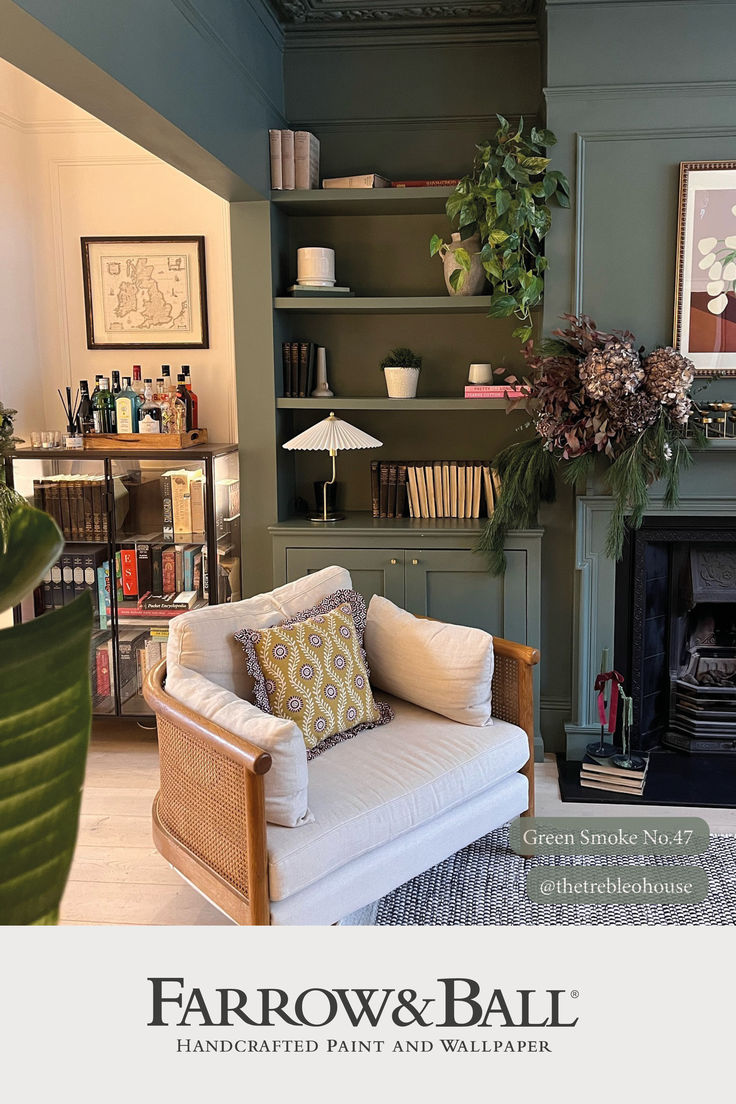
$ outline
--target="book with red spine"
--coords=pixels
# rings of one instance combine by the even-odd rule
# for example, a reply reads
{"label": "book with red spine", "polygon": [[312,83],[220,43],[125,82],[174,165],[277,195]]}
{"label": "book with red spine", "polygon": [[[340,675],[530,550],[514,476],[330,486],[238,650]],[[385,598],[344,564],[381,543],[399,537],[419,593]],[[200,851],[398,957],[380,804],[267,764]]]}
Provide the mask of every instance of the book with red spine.
{"label": "book with red spine", "polygon": [[138,598],[138,580],[136,546],[135,541],[122,543],[120,550],[121,568],[121,577],[123,596],[130,598]]}
{"label": "book with red spine", "polygon": [[464,398],[522,398],[528,395],[528,390],[510,385],[465,385]]}
{"label": "book with red spine", "polygon": [[393,188],[436,187],[455,187],[459,182],[459,178],[436,178],[434,179],[422,179],[393,181],[391,185]]}

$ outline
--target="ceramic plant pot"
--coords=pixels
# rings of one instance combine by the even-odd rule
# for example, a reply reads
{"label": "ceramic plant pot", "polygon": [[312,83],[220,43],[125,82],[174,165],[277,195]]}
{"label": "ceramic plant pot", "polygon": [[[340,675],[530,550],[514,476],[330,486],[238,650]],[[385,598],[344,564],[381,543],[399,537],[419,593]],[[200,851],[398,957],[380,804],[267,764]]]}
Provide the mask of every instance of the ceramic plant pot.
{"label": "ceramic plant pot", "polygon": [[416,394],[420,369],[413,367],[393,366],[383,368],[389,398],[414,398]]}
{"label": "ceramic plant pot", "polygon": [[[445,283],[450,295],[470,296],[482,294],[486,283],[486,275],[479,256],[481,247],[480,240],[478,235],[461,242],[459,233],[452,233],[451,238],[451,244],[442,247],[440,251],[443,260]],[[471,269],[466,274],[460,290],[454,290],[450,282],[450,278],[455,271],[461,268],[460,263],[455,259],[454,252],[459,247],[464,248],[471,256]]]}

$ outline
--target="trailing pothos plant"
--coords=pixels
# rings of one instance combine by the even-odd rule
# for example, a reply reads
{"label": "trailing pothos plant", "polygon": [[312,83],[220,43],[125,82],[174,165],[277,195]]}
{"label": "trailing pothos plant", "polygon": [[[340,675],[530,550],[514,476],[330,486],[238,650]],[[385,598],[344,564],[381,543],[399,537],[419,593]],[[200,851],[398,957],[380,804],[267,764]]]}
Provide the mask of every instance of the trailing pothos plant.
{"label": "trailing pothos plant", "polygon": [[[457,222],[462,243],[479,234],[481,244],[480,259],[491,286],[489,317],[503,318],[515,315],[520,322],[513,334],[523,342],[529,341],[533,331],[532,311],[541,303],[547,260],[543,253],[543,241],[551,225],[551,201],[562,207],[570,207],[570,185],[562,172],[550,169],[545,150],[557,141],[551,131],[532,126],[528,136],[524,132],[524,119],[516,127],[498,114],[499,126],[494,139],[477,144],[472,172],[461,179],[446,203],[446,212],[452,223]],[[459,292],[471,267],[472,255],[461,245],[452,251],[460,266],[450,277],[451,286]],[[430,240],[430,255],[434,256],[447,245],[436,233]]]}
{"label": "trailing pothos plant", "polygon": [[[55,924],[74,851],[91,721],[89,658],[93,606],[87,593],[69,605],[19,625],[0,630],[0,924]],[[0,435],[0,613],[11,609],[35,588],[59,556],[65,543],[53,518],[31,506],[2,480],[2,459],[13,450],[12,413],[4,409],[8,422]]]}
{"label": "trailing pothos plant", "polygon": [[[525,396],[509,404],[510,409],[525,405],[535,436],[504,448],[493,463],[500,477],[500,495],[478,546],[487,555],[491,572],[498,574],[505,570],[504,541],[509,530],[534,527],[541,502],[554,502],[557,475],[575,486],[590,476],[597,461],[609,463],[604,477],[613,502],[606,542],[606,554],[615,559],[621,558],[627,526],[640,527],[649,502],[649,488],[655,481],[663,480],[665,508],[677,507],[680,473],[693,463],[688,438],[697,445],[706,443],[701,430],[691,419],[694,364],[672,347],[656,348],[647,355],[629,331],[601,332],[589,317],[566,315],[567,328],[554,331],[553,339],[542,343],[538,352],[530,342],[524,350],[531,375],[519,386]],[[513,376],[506,381],[518,385]]]}

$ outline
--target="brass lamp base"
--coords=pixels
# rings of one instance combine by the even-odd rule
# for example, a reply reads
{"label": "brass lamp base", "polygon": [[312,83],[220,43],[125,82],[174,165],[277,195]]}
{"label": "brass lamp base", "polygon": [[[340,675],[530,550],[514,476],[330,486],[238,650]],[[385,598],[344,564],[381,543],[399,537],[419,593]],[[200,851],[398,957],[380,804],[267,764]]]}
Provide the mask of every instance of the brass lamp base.
{"label": "brass lamp base", "polygon": [[308,519],[312,522],[334,522],[344,520],[345,516],[343,513],[335,512],[327,512],[326,516],[323,512],[315,513],[308,515]]}

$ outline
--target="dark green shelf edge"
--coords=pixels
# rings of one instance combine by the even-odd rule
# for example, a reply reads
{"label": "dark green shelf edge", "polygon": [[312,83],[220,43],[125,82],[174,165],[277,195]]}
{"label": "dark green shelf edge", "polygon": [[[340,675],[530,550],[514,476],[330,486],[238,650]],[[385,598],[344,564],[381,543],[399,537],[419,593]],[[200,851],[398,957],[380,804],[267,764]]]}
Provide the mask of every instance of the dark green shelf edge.
{"label": "dark green shelf edge", "polygon": [[444,214],[446,201],[455,189],[448,187],[429,187],[425,188],[342,189],[280,190],[271,192],[271,200],[275,207],[287,214],[299,216]]}
{"label": "dark green shelf edge", "polygon": [[[311,522],[303,517],[291,517],[268,527],[271,534],[327,534],[333,534],[338,539],[343,536],[371,533],[410,533],[416,535],[444,532],[448,534],[479,534],[489,520],[486,516],[476,519],[444,518],[427,519],[407,517],[392,519],[373,518],[369,512],[347,512],[344,520],[336,522]],[[510,535],[517,536],[539,535],[541,529],[511,531]]]}
{"label": "dark green shelf edge", "polygon": [[278,409],[329,410],[379,410],[412,411],[434,410],[439,411],[477,411],[484,410],[505,411],[509,403],[504,399],[426,398],[404,399],[391,399],[384,397],[340,398],[335,397],[327,399],[315,398],[277,398],[276,405]]}
{"label": "dark green shelf edge", "polygon": [[441,296],[371,297],[339,298],[332,299],[313,297],[303,298],[279,296],[274,299],[274,309],[296,312],[353,313],[357,312],[378,314],[383,313],[425,314],[448,313],[488,313],[490,296]]}

